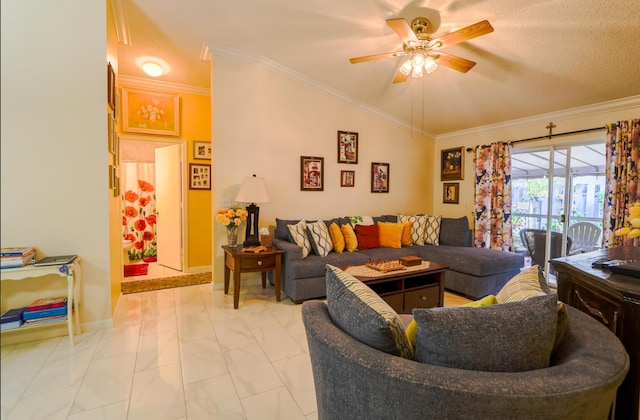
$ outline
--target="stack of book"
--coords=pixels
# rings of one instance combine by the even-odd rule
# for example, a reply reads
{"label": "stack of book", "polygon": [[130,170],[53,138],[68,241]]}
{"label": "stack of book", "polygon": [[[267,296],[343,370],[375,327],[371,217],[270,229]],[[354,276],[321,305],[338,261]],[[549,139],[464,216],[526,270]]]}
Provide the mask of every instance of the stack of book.
{"label": "stack of book", "polygon": [[3,313],[0,317],[0,330],[3,331],[18,328],[23,325],[23,320],[22,316],[27,307],[23,307],[21,308],[17,308],[11,309]]}
{"label": "stack of book", "polygon": [[30,265],[35,256],[35,247],[9,247],[9,248],[0,248],[0,268],[17,268]]}
{"label": "stack of book", "polygon": [[67,297],[58,297],[56,298],[49,298],[39,299],[33,302],[25,309],[22,315],[25,326],[29,326],[46,324],[56,322],[66,321],[68,316],[67,309]]}

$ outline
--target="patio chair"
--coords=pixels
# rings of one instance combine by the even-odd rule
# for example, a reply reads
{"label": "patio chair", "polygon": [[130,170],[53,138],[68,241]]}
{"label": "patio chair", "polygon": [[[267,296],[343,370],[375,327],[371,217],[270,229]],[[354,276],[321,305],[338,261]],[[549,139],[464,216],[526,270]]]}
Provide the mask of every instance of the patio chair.
{"label": "patio chair", "polygon": [[602,229],[590,222],[579,222],[570,226],[568,230],[568,234],[572,239],[572,245],[569,254],[571,255],[593,251],[600,248],[600,240]]}
{"label": "patio chair", "polygon": [[[538,229],[522,229],[520,232],[521,239],[528,252],[531,257],[532,265],[537,265],[544,269],[545,263],[544,259],[545,255],[544,251],[546,239],[546,230]],[[559,232],[551,232],[551,246],[549,255],[549,259],[561,257],[561,252],[562,234]],[[572,245],[572,238],[567,235],[567,242],[566,255],[568,255]],[[551,273],[555,272],[551,269]]]}

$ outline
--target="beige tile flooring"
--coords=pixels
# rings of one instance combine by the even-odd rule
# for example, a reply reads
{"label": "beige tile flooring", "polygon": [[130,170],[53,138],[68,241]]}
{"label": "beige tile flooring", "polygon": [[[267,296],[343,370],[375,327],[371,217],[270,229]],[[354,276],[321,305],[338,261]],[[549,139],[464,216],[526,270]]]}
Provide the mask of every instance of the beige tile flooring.
{"label": "beige tile flooring", "polygon": [[[264,419],[317,419],[313,381],[304,328],[301,319],[301,307],[286,299],[276,303],[272,286],[263,290],[258,279],[246,281],[242,285],[240,307],[234,311],[232,294],[226,295],[218,288],[207,284],[123,295],[116,311],[113,328],[82,333],[74,346],[64,337],[1,347],[1,419]],[[457,305],[469,301],[446,292],[445,306]]]}

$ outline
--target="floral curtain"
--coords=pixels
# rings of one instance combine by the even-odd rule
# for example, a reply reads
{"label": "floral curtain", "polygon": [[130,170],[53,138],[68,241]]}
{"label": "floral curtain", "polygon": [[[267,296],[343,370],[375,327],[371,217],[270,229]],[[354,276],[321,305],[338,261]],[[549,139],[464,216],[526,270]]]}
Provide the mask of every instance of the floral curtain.
{"label": "floral curtain", "polygon": [[474,203],[474,247],[498,249],[509,251],[513,250],[511,208],[511,143],[496,142],[488,146],[477,146],[475,150],[474,163],[475,184]]}
{"label": "floral curtain", "polygon": [[143,259],[146,263],[156,261],[157,257],[157,228],[156,221],[157,215],[155,189],[155,163],[143,163],[127,162],[122,165],[123,188],[122,203],[123,214],[122,218],[123,234],[123,241],[131,241],[132,245],[128,251],[130,261]]}
{"label": "floral curtain", "polygon": [[614,235],[615,230],[629,226],[628,216],[630,206],[640,199],[640,185],[638,181],[638,170],[640,166],[640,119],[621,121],[607,125],[606,144],[606,192],[603,222],[603,244],[605,248],[633,243],[633,239]]}

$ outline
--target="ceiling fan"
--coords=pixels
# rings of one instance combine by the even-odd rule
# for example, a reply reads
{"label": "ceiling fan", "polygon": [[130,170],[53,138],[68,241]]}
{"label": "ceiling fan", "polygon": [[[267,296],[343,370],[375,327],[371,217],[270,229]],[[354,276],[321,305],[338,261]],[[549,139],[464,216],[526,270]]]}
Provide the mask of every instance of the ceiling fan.
{"label": "ceiling fan", "polygon": [[482,21],[445,35],[438,38],[432,39],[428,36],[432,25],[428,18],[417,17],[409,24],[404,18],[386,19],[387,23],[403,42],[402,51],[398,51],[353,58],[349,60],[353,64],[391,57],[408,56],[399,69],[393,83],[400,83],[406,81],[410,75],[415,78],[422,77],[424,71],[431,74],[439,64],[464,73],[470,70],[477,63],[466,59],[445,53],[441,49],[493,32],[493,28],[487,20]]}

